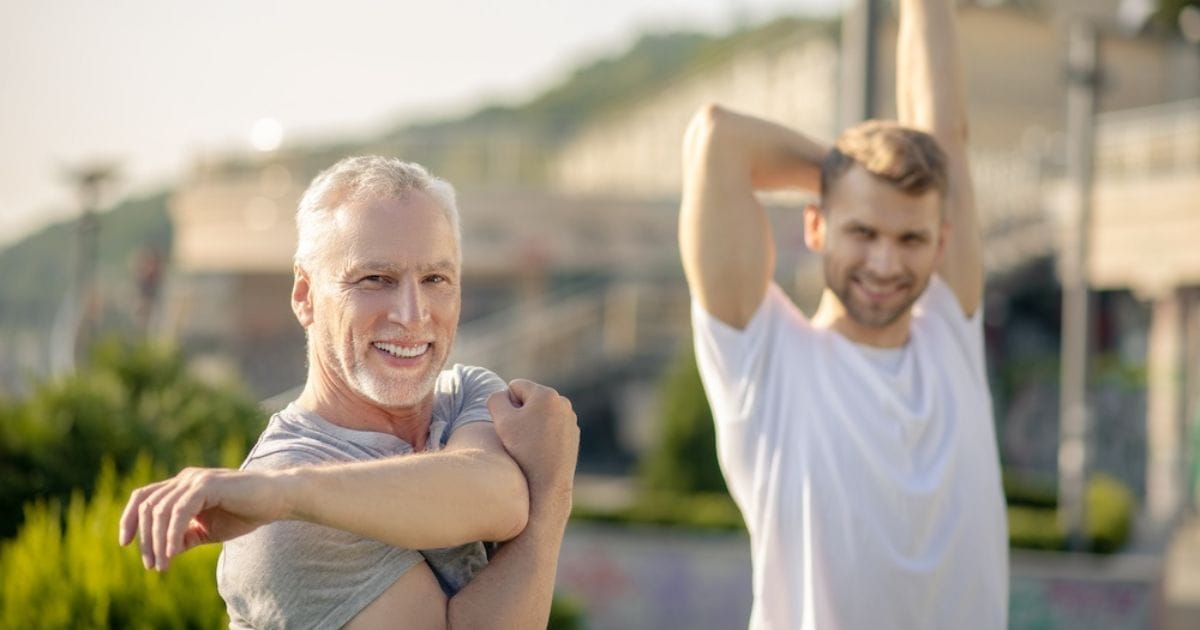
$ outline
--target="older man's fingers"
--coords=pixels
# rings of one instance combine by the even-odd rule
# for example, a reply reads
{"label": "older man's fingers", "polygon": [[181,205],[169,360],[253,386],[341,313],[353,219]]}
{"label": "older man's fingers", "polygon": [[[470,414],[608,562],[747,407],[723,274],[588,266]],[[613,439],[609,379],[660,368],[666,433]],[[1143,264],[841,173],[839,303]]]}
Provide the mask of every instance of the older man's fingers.
{"label": "older man's fingers", "polygon": [[139,519],[138,524],[139,544],[145,568],[161,568],[164,551],[162,537],[166,533],[162,525],[170,519],[168,498],[179,491],[180,478],[177,476],[158,484],[141,502],[138,509]]}
{"label": "older man's fingers", "polygon": [[161,572],[168,567],[172,555],[170,551],[171,541],[169,530],[172,522],[179,517],[179,513],[182,506],[181,498],[189,491],[190,485],[181,475],[170,485],[170,489],[161,495],[155,508],[155,521],[153,529],[153,545],[155,556],[155,568]]}
{"label": "older man's fingers", "polygon": [[189,546],[186,537],[200,512],[205,509],[209,494],[208,477],[197,477],[188,486],[185,491],[176,497],[176,502],[166,534],[167,542],[166,552],[169,559],[185,551],[195,544]]}
{"label": "older man's fingers", "polygon": [[128,545],[133,539],[138,530],[139,516],[139,508],[143,501],[148,497],[161,485],[166,482],[159,482],[134,490],[130,495],[119,522],[119,545]]}

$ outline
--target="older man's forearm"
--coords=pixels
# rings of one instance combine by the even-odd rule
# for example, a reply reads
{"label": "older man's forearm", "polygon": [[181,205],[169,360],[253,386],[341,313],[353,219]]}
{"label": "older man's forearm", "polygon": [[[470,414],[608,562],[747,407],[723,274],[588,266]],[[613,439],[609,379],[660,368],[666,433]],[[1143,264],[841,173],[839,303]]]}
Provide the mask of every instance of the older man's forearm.
{"label": "older man's forearm", "polygon": [[492,628],[500,630],[508,629],[545,628],[547,623],[554,590],[558,560],[571,505],[570,493],[568,489],[557,496],[534,497],[528,524],[518,537],[503,545],[484,570],[449,601],[447,611],[447,628],[454,629]]}
{"label": "older man's forearm", "polygon": [[413,549],[441,548],[482,540],[507,540],[518,534],[525,526],[528,515],[528,492],[524,477],[514,462],[504,454],[477,449],[459,449],[454,451],[411,455],[374,461],[290,469],[279,474],[281,490],[287,494],[288,519],[307,521],[347,531],[393,545]]}

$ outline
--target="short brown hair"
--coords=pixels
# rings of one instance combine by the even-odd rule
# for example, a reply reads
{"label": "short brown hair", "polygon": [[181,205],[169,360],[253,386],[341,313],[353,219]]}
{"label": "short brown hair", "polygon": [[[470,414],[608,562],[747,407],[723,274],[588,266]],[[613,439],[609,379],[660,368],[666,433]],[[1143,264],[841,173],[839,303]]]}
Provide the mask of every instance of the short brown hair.
{"label": "short brown hair", "polygon": [[944,198],[947,182],[945,154],[930,134],[901,125],[893,121],[870,120],[845,129],[821,164],[820,189],[823,210],[835,182],[856,164],[908,194],[920,195],[932,189]]}

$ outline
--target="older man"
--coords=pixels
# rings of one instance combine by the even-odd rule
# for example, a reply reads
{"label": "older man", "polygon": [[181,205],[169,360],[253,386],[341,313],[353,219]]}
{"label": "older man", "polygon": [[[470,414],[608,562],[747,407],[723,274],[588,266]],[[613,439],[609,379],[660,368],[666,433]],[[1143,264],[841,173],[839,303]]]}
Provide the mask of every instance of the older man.
{"label": "older man", "polygon": [[[700,111],[689,130],[684,152],[686,171],[680,223],[681,256],[692,294],[696,355],[715,420],[721,467],[749,528],[754,568],[752,628],[1002,629],[1006,624],[1008,580],[1006,526],[981,329],[982,270],[979,232],[967,160],[966,116],[951,0],[902,0],[897,54],[898,122],[873,121],[847,129],[831,149],[783,126],[715,107]],[[820,192],[820,202],[805,209],[805,243],[822,256],[826,289],[811,320],[773,282],[774,246],[767,217],[753,191],[792,185]]]}
{"label": "older man", "polygon": [[[121,520],[121,543],[128,544],[139,530],[145,566],[164,570],[172,557],[201,543],[226,541],[217,580],[234,627],[533,627],[546,625],[560,543],[570,507],[578,429],[569,402],[551,390],[523,380],[506,386],[487,370],[458,366],[442,372],[457,329],[460,306],[460,242],[453,188],[416,165],[381,156],[344,159],[317,177],[300,203],[292,307],[308,338],[308,377],[301,397],[272,419],[240,471],[192,470],[134,492]],[[489,561],[479,541],[507,541]]]}

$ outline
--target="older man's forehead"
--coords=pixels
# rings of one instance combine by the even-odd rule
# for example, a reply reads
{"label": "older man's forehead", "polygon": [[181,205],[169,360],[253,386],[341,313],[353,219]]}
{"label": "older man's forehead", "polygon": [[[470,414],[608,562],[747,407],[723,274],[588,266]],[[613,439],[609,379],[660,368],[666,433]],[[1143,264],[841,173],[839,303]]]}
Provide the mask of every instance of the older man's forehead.
{"label": "older man's forehead", "polygon": [[367,259],[358,261],[352,260],[347,261],[347,269],[368,270],[400,274],[411,271],[422,273],[438,272],[443,273],[455,272],[458,268],[457,261],[450,259],[442,259],[430,261],[406,260],[402,259],[392,260],[380,260]]}

